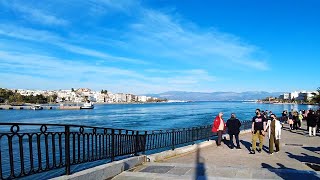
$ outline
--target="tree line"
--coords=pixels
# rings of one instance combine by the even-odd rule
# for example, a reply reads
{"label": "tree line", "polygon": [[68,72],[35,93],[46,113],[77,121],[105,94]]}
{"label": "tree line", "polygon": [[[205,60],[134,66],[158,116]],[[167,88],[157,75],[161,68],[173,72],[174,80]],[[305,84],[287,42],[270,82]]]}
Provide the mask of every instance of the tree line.
{"label": "tree line", "polygon": [[57,100],[57,95],[46,96],[40,95],[32,96],[34,95],[26,96],[22,95],[15,90],[15,91],[0,88],[0,103],[3,103],[15,105],[21,105],[25,103],[42,104],[50,103],[51,102],[55,102],[56,98]]}

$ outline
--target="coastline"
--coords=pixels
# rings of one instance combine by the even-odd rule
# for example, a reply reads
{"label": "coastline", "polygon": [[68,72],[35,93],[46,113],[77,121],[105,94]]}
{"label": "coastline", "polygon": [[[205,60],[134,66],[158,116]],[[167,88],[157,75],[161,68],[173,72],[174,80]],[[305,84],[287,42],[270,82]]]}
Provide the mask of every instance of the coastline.
{"label": "coastline", "polygon": [[283,105],[281,104],[286,105],[314,105],[315,106],[320,104],[308,103],[288,103],[274,102],[261,102],[257,101],[256,103],[265,104],[276,104]]}

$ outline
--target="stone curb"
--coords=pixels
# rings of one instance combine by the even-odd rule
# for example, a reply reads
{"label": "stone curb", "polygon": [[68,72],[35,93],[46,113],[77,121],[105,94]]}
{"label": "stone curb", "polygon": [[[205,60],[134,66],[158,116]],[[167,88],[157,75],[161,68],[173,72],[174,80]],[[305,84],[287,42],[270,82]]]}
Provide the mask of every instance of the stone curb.
{"label": "stone curb", "polygon": [[104,179],[108,179],[120,174],[121,173],[134,167],[142,164],[146,161],[146,157],[147,156],[143,155],[141,156],[133,157],[126,159],[102,165],[88,169],[69,175],[66,175],[58,177],[51,179],[52,180],[91,180]]}

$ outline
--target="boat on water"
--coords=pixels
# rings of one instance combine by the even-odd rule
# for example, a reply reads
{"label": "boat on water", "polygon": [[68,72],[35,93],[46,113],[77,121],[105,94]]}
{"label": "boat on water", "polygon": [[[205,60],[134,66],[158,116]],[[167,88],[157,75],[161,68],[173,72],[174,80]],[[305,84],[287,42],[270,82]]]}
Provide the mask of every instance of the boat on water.
{"label": "boat on water", "polygon": [[30,108],[33,110],[43,110],[43,107],[40,105],[35,105]]}
{"label": "boat on water", "polygon": [[94,106],[92,102],[88,101],[89,102],[82,104],[84,105],[79,108],[81,109],[94,109]]}

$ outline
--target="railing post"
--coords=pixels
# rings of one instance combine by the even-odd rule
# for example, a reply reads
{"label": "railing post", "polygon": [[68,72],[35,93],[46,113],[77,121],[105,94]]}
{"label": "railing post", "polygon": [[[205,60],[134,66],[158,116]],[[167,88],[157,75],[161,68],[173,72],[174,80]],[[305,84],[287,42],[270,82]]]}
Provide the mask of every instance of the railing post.
{"label": "railing post", "polygon": [[143,150],[143,154],[145,154],[146,150],[147,142],[147,131],[145,131],[144,138]]}
{"label": "railing post", "polygon": [[65,159],[66,171],[66,175],[69,175],[70,173],[70,126],[66,125],[65,128]]}
{"label": "railing post", "polygon": [[112,129],[111,136],[111,161],[114,161],[115,157],[115,131],[116,130]]}
{"label": "railing post", "polygon": [[191,128],[192,140],[192,145],[194,145],[195,144],[194,139],[195,139],[194,136],[194,128]]}
{"label": "railing post", "polygon": [[208,141],[210,141],[211,131],[210,125],[206,125],[208,126],[206,128]]}
{"label": "railing post", "polygon": [[173,128],[172,133],[172,150],[176,149],[175,148],[175,141],[174,143],[175,137],[175,130]]}
{"label": "railing post", "polygon": [[136,131],[135,140],[136,140],[135,143],[135,154],[133,155],[137,156],[139,151],[139,131]]}

